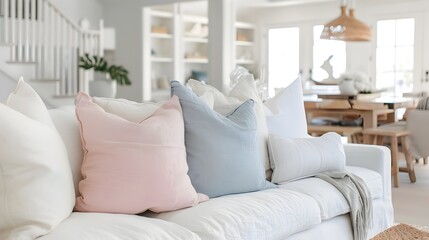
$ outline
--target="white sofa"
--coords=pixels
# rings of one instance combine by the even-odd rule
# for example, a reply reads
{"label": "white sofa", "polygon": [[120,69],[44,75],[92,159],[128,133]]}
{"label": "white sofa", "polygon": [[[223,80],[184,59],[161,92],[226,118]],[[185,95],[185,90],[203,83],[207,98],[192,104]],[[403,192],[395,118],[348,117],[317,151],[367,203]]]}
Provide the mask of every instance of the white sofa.
{"label": "white sofa", "polygon": [[[141,216],[114,214],[73,212],[69,218],[64,221],[49,234],[37,239],[44,240],[80,240],[169,239],[325,239],[353,239],[353,232],[349,216],[349,206],[346,200],[336,188],[320,179],[314,178],[307,178],[282,185],[277,189],[272,189],[256,192],[225,196],[211,199],[194,207],[171,212],[157,214],[153,213],[145,213]],[[387,228],[393,224],[393,209],[391,199],[390,152],[387,148],[375,146],[357,145],[345,145],[346,158],[348,170],[362,177],[369,187],[373,200],[373,226],[369,231],[369,238]],[[78,183],[82,177],[80,173],[83,152],[78,124],[72,107],[63,108],[50,110],[50,114],[66,145],[73,174],[75,188],[77,193]]]}

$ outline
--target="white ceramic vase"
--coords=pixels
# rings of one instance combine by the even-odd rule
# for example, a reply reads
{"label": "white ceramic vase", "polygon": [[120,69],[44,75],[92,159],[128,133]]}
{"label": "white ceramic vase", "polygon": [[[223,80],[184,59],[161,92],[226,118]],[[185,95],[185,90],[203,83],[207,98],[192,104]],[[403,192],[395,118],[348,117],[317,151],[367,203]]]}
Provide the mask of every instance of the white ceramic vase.
{"label": "white ceramic vase", "polygon": [[354,80],[350,79],[344,79],[339,85],[339,89],[341,93],[341,94],[346,95],[356,95],[358,92],[354,85]]}
{"label": "white ceramic vase", "polygon": [[89,82],[89,91],[91,96],[110,98],[115,98],[117,90],[117,82],[110,79],[109,75],[105,73],[95,72],[94,73],[94,78],[93,80]]}

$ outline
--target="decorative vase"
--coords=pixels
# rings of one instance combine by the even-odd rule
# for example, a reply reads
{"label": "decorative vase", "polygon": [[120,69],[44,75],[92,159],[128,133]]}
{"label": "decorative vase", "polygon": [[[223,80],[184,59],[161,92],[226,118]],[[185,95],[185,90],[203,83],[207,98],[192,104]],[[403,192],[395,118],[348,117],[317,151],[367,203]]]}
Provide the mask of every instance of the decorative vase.
{"label": "decorative vase", "polygon": [[354,80],[350,79],[344,79],[339,85],[339,89],[341,93],[341,94],[346,95],[356,95],[358,92],[354,85]]}
{"label": "decorative vase", "polygon": [[110,98],[115,98],[117,90],[117,82],[113,80],[110,79],[109,74],[105,73],[98,72],[94,72],[94,78],[93,80],[89,82],[89,91],[91,96]]}

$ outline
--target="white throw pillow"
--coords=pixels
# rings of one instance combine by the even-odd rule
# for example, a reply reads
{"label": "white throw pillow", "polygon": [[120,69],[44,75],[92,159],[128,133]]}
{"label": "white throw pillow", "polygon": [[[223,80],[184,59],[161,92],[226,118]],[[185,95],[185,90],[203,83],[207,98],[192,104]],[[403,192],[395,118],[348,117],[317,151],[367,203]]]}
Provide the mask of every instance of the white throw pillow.
{"label": "white throw pillow", "polygon": [[70,215],[74,207],[75,199],[71,172],[67,157],[67,151],[61,138],[54,126],[43,102],[34,90],[22,80],[20,80],[15,91],[10,95],[6,104],[0,104],[0,211],[0,239],[34,239],[49,232]]}
{"label": "white throw pillow", "polygon": [[312,176],[325,171],[345,171],[345,155],[343,145],[341,141],[341,136],[335,133],[327,133],[322,136],[314,138],[301,138],[291,139],[283,138],[277,135],[270,134],[268,139],[271,164],[271,168],[273,169],[272,180],[273,183],[280,183],[284,182]]}
{"label": "white throw pillow", "polygon": [[163,105],[163,102],[157,103],[150,102],[140,103],[124,99],[116,99],[108,98],[92,97],[92,101],[102,108],[107,112],[121,117],[129,121],[137,123],[141,122],[150,116],[159,108]]}
{"label": "white throw pillow", "polygon": [[269,133],[278,135],[285,138],[298,138],[307,137],[307,124],[303,99],[303,93],[300,78],[297,79],[284,89],[283,89],[272,98],[265,101],[266,111],[266,120]]}
{"label": "white throw pillow", "polygon": [[227,96],[222,93],[215,88],[198,81],[189,79],[188,84],[196,95],[200,96],[200,98],[206,94],[211,93],[214,99],[214,110],[223,115],[228,115],[240,105],[249,99],[253,99],[254,103],[254,109],[257,120],[257,132],[260,149],[260,157],[265,170],[266,178],[269,179],[271,175],[270,163],[269,162],[267,144],[267,138],[268,132],[263,103],[258,94],[253,78],[242,78]]}

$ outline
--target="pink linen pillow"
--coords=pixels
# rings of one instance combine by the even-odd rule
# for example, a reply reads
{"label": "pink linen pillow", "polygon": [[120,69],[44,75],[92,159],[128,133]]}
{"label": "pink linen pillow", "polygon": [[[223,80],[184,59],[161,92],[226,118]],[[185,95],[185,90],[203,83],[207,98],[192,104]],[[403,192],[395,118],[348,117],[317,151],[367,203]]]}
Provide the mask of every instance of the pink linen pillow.
{"label": "pink linen pillow", "polygon": [[173,97],[146,119],[139,123],[135,123],[105,111],[91,100],[90,96],[79,92],[76,103],[76,112],[80,125],[82,141],[85,154],[82,166],[83,179],[79,184],[79,191],[81,196],[77,197],[75,209],[79,211],[135,214],[150,210],[156,212],[170,211],[193,206],[209,198],[202,194],[197,194],[187,174],[188,170],[184,140],[184,126],[181,107],[177,97]]}

